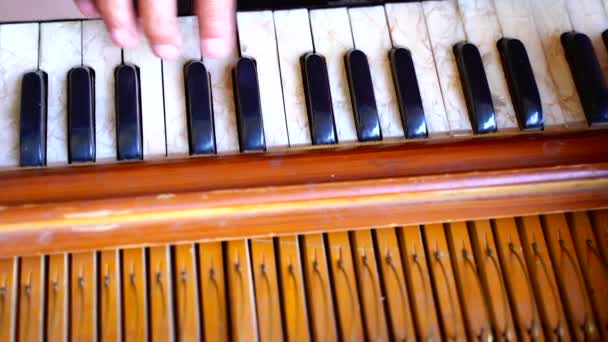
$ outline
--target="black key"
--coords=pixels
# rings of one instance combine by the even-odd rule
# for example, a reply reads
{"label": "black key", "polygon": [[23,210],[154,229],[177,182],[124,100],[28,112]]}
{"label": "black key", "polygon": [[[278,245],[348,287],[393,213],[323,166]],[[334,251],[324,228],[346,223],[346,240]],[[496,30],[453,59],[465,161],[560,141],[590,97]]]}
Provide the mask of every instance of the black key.
{"label": "black key", "polygon": [[359,141],[375,141],[382,140],[382,136],[371,75],[366,55],[361,50],[351,50],[346,54],[345,59],[346,68],[352,104],[357,131]]}
{"label": "black key", "polygon": [[604,42],[605,45],[608,50],[608,30],[607,30],[605,31],[604,31],[602,35]]}
{"label": "black key", "polygon": [[33,72],[29,72],[24,75],[22,81],[20,119],[20,165],[24,167],[31,166],[46,166],[47,111],[47,98],[48,94],[47,89],[48,80],[47,75],[44,71],[38,70]]}
{"label": "black key", "polygon": [[185,79],[187,113],[187,117],[189,136],[189,144],[190,154],[212,154],[216,152],[212,98],[211,81],[210,76],[202,61],[193,61],[186,64],[184,69]]}
{"label": "black key", "polygon": [[516,39],[506,38],[502,38],[497,42],[497,47],[501,57],[502,64],[506,77],[510,93],[518,120],[521,129],[543,129],[543,110],[538,88],[528,56],[526,49],[522,42]]}
{"label": "black key", "polygon": [[472,127],[475,133],[487,133],[496,131],[495,112],[489,87],[480,53],[475,45],[464,42],[454,45],[454,51],[459,72],[463,91],[467,105]]}
{"label": "black key", "polygon": [[318,54],[311,52],[301,57],[301,68],[308,113],[309,124],[312,142],[314,145],[327,144],[335,144],[337,141],[337,135],[335,130],[334,117],[331,94],[328,75],[325,58]]}
{"label": "black key", "polygon": [[417,81],[416,74],[410,50],[403,48],[395,48],[390,51],[389,56],[392,68],[393,80],[397,95],[402,121],[405,128],[405,133],[407,138],[423,138],[428,136],[422,101]]}
{"label": "black key", "polygon": [[574,32],[568,32],[561,35],[561,41],[581,102],[587,118],[588,124],[591,126],[608,123],[608,87],[602,75],[602,71],[597,58],[595,54],[591,40],[585,34]]}
{"label": "black key", "polygon": [[86,66],[82,66],[71,69],[68,74],[68,133],[69,163],[86,162],[91,162],[95,161],[95,77],[94,70]]}
{"label": "black key", "polygon": [[121,64],[116,68],[115,73],[116,87],[115,85],[116,107],[117,150],[119,160],[139,160],[143,159],[142,129],[141,108],[140,79],[139,68],[131,64]]}
{"label": "black key", "polygon": [[262,112],[261,107],[257,71],[256,62],[251,58],[244,57],[239,59],[233,71],[233,81],[235,101],[235,107],[237,114],[237,125],[241,152],[256,151],[262,151],[266,150],[265,141]]}

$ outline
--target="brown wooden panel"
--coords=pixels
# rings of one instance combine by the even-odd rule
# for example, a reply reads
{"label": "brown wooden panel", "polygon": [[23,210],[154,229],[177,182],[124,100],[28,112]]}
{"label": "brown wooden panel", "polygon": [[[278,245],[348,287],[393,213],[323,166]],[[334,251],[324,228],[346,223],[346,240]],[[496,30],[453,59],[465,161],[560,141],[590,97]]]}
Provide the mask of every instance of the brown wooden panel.
{"label": "brown wooden panel", "polygon": [[608,264],[604,263],[598,249],[598,244],[595,236],[587,213],[583,212],[577,212],[568,215],[570,231],[573,240],[581,270],[590,296],[590,302],[594,309],[595,316],[598,324],[597,328],[603,341],[608,338]]}
{"label": "brown wooden panel", "polygon": [[441,339],[441,332],[439,328],[438,318],[435,309],[435,301],[428,269],[427,259],[420,229],[417,225],[408,227],[398,228],[396,230],[406,277],[408,289],[412,306],[412,312],[417,334],[421,340],[437,340]]}
{"label": "brown wooden panel", "polygon": [[277,262],[282,298],[282,313],[285,324],[285,333],[287,341],[310,341],[310,336],[308,326],[308,321],[304,283],[300,259],[300,248],[297,236],[286,236],[277,238],[278,244],[278,248],[277,252],[279,257]]}
{"label": "brown wooden panel", "polygon": [[596,237],[599,248],[599,251],[603,258],[605,264],[608,264],[608,210],[599,210],[591,213],[593,223],[593,227]]}
{"label": "brown wooden panel", "polygon": [[172,340],[174,336],[173,317],[174,312],[173,307],[173,294],[174,284],[171,282],[173,273],[171,267],[170,246],[155,246],[148,249],[149,256],[148,267],[147,282],[149,294],[148,316],[150,321],[150,333],[149,337],[151,341],[168,341]]}
{"label": "brown wooden panel", "polygon": [[258,339],[258,333],[255,301],[249,249],[247,241],[243,240],[227,241],[225,255],[226,259],[226,274],[228,286],[228,296],[230,308],[232,339],[239,341],[250,341]]}
{"label": "brown wooden panel", "polygon": [[326,261],[326,252],[322,234],[309,234],[302,236],[302,259],[306,290],[308,307],[313,340],[323,340],[330,341],[338,339],[337,330],[337,326],[335,310],[332,299],[333,295],[329,273],[329,268]]}
{"label": "brown wooden panel", "polygon": [[374,229],[373,234],[376,246],[376,252],[378,256],[378,263],[387,310],[387,319],[392,340],[405,341],[415,338],[414,324],[412,318],[412,314],[406,286],[406,280],[400,256],[400,251],[398,242],[394,228]]}
{"label": "brown wooden panel", "polygon": [[228,341],[228,320],[224,271],[223,262],[223,251],[221,242],[199,243],[199,271],[201,294],[200,298],[201,302],[205,340],[210,341]]}
{"label": "brown wooden panel", "polygon": [[458,290],[464,323],[470,340],[487,340],[493,338],[488,299],[484,293],[484,289],[480,277],[480,273],[471,244],[466,222],[457,222],[449,224],[445,228],[446,236],[455,278],[455,285]]}
{"label": "brown wooden panel", "polygon": [[273,243],[273,239],[269,238],[263,239],[252,239],[250,243],[256,305],[257,319],[260,341],[279,341],[283,339],[281,308],[282,304],[280,300],[275,262],[275,253]]}
{"label": "brown wooden panel", "polygon": [[100,253],[100,277],[99,281],[100,293],[99,305],[100,333],[102,340],[112,340],[121,341],[122,333],[122,308],[121,304],[122,296],[122,286],[119,259],[119,250],[107,250]]}
{"label": "brown wooden panel", "polygon": [[201,340],[199,305],[200,302],[198,292],[198,271],[197,269],[195,247],[191,244],[181,244],[174,247],[175,268],[174,273],[174,290],[177,309],[175,313],[176,321],[176,329],[178,340],[182,341]]}
{"label": "brown wooden panel", "polygon": [[360,299],[363,312],[363,322],[366,327],[365,331],[369,340],[383,341],[387,341],[389,337],[386,322],[386,318],[383,302],[384,297],[381,291],[381,285],[376,263],[374,246],[372,239],[372,234],[370,230],[363,230],[350,233],[355,270]]}
{"label": "brown wooden panel", "polygon": [[19,261],[17,257],[13,258],[0,259],[0,341],[5,342],[14,341],[16,332],[17,299],[18,269]]}
{"label": "brown wooden panel", "polygon": [[66,341],[68,334],[68,299],[70,295],[69,290],[68,254],[58,254],[49,256],[48,271],[48,280],[46,286],[47,311],[46,316],[46,334],[50,341]]}
{"label": "brown wooden panel", "polygon": [[97,264],[96,260],[97,256],[96,252],[85,252],[83,253],[76,253],[71,255],[71,267],[70,286],[71,290],[70,301],[70,308],[71,312],[70,319],[70,336],[72,341],[94,341],[97,337],[97,314],[98,310],[97,303]]}
{"label": "brown wooden panel", "polygon": [[563,308],[558,286],[555,277],[554,266],[551,259],[547,244],[543,235],[540,219],[538,216],[529,216],[519,219],[518,225],[518,229],[525,257],[529,268],[530,276],[536,296],[541,320],[543,325],[546,338],[552,340],[559,338],[567,340],[571,338],[566,317]]}
{"label": "brown wooden panel", "polygon": [[46,271],[46,256],[31,257],[21,258],[20,271],[19,306],[19,323],[18,321],[19,330],[18,341],[32,341],[41,340],[44,333],[43,329],[45,317],[44,314],[44,308],[46,304],[45,297],[46,283],[45,285]]}
{"label": "brown wooden panel", "polygon": [[123,317],[123,335],[126,341],[145,341],[148,337],[148,309],[146,292],[147,278],[145,265],[146,261],[145,249],[141,248],[131,248],[122,250],[122,296],[123,302],[122,307]]}

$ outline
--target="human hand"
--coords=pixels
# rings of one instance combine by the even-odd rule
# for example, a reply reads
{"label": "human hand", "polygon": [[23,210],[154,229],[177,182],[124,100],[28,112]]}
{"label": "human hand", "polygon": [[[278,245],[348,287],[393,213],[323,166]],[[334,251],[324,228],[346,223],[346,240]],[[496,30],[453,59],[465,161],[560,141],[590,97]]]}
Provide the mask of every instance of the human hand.
{"label": "human hand", "polygon": [[[132,0],[74,0],[75,4],[84,15],[89,16],[101,15],[115,43],[124,48],[130,48],[137,44],[139,33],[138,27],[140,23],[154,53],[162,59],[174,59],[179,56],[182,42],[177,23],[177,13],[176,0],[138,0],[139,21],[135,17],[135,9]],[[198,17],[201,52],[203,56],[211,58],[223,57],[228,54],[235,38],[235,0],[195,0],[195,13]]]}

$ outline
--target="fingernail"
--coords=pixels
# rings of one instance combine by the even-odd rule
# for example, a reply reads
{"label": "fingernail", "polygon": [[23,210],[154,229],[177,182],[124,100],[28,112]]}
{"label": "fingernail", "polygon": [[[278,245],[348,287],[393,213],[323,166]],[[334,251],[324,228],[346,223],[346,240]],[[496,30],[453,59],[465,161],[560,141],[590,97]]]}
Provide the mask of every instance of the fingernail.
{"label": "fingernail", "polygon": [[98,16],[99,14],[95,5],[90,1],[79,1],[78,0],[77,5],[79,9],[85,16],[89,17]]}
{"label": "fingernail", "polygon": [[203,56],[211,58],[218,58],[225,57],[228,55],[230,48],[230,44],[229,40],[221,38],[210,38],[201,40],[201,48]]}
{"label": "fingernail", "polygon": [[155,54],[162,59],[169,60],[170,60],[174,59],[178,57],[180,52],[178,48],[176,46],[169,44],[157,44],[152,46],[152,48]]}
{"label": "fingernail", "polygon": [[111,34],[112,38],[116,44],[120,45],[121,47],[128,48],[135,46],[137,43],[137,38],[136,34],[129,30],[122,28],[117,29],[113,29]]}

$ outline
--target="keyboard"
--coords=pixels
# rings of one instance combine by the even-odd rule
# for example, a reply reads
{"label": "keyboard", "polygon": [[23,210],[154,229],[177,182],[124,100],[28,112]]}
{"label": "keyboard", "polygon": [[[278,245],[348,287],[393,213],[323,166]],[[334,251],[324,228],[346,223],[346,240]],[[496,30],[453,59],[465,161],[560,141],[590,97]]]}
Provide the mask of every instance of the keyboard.
{"label": "keyboard", "polygon": [[96,19],[29,23],[0,24],[0,168],[53,166],[199,155],[256,152],[319,145],[347,145],[413,139],[542,130],[572,130],[601,127],[608,121],[608,45],[608,1],[451,0],[384,4],[375,6],[252,11],[237,12],[238,42],[227,59],[205,59],[200,56],[196,18],[187,16],[178,18],[184,41],[183,55],[176,61],[163,61],[155,57],[143,41],[134,49],[120,49],[112,44],[102,22]]}

